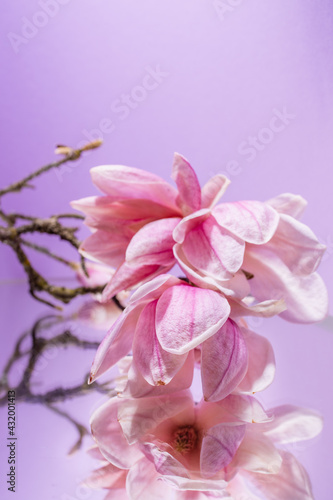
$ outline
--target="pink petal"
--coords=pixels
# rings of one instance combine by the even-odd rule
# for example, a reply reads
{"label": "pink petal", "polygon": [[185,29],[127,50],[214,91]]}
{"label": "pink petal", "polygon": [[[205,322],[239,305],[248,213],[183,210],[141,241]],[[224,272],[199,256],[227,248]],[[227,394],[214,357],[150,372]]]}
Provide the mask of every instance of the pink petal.
{"label": "pink petal", "polygon": [[245,376],[237,388],[237,392],[252,394],[264,390],[273,382],[275,374],[275,358],[272,346],[268,340],[264,337],[244,328],[241,328],[248,352],[248,368]]}
{"label": "pink petal", "polygon": [[127,480],[127,486],[128,498],[132,500],[162,500],[170,498],[171,499],[173,495],[173,491],[168,491],[169,489],[167,485],[162,486],[160,481],[158,481],[159,476],[156,471],[154,466],[150,461],[144,458],[137,463],[137,464],[133,466],[129,472]]}
{"label": "pink petal", "polygon": [[125,261],[116,271],[113,277],[103,291],[102,297],[102,301],[105,302],[120,292],[131,288],[135,286],[138,286],[142,283],[158,275],[166,272],[173,266],[173,262],[166,266],[157,264],[151,265],[143,265],[129,264]]}
{"label": "pink petal", "polygon": [[248,478],[254,485],[258,491],[271,500],[314,500],[309,476],[303,467],[291,453],[281,452],[283,459],[282,466],[277,474],[249,474]]}
{"label": "pink petal", "polygon": [[114,234],[114,235],[102,230],[98,230],[83,241],[80,247],[80,253],[88,258],[102,262],[112,267],[116,267],[124,260],[125,256],[126,248],[130,240],[131,239],[124,235]]}
{"label": "pink petal", "polygon": [[112,464],[109,464],[96,470],[83,482],[90,488],[103,489],[101,488],[116,489],[125,488],[126,484],[126,478],[128,471],[126,470],[120,469]]}
{"label": "pink petal", "polygon": [[174,286],[166,290],[161,296],[158,302],[156,312],[156,329],[158,339],[163,349],[173,354],[183,354],[194,348],[216,333],[227,320],[230,310],[227,300],[220,294],[211,290],[207,290],[185,285]]}
{"label": "pink petal", "polygon": [[286,310],[287,307],[285,303],[284,299],[274,300],[267,300],[253,305],[249,305],[243,300],[238,300],[229,298],[229,303],[231,307],[231,311],[230,315],[232,319],[247,316],[255,316],[267,318],[277,315]]}
{"label": "pink petal", "polygon": [[301,408],[291,405],[284,405],[273,409],[269,412],[273,415],[273,420],[267,423],[263,426],[263,430],[268,437],[279,444],[290,443],[311,439],[320,434],[323,428],[323,420],[321,416],[313,410]]}
{"label": "pink petal", "polygon": [[206,401],[218,401],[226,397],[236,388],[243,378],[247,370],[248,357],[246,344],[239,328],[236,323],[231,320],[227,320],[220,330],[202,344],[202,360],[201,365],[203,393]]}
{"label": "pink petal", "polygon": [[204,186],[201,190],[201,208],[212,208],[220,199],[225,192],[231,181],[223,175],[219,174],[210,179]]}
{"label": "pink petal", "polygon": [[186,159],[177,153],[175,153],[172,173],[172,177],[177,185],[179,193],[178,204],[184,216],[201,209],[201,191],[199,182],[193,169]]}
{"label": "pink petal", "polygon": [[194,364],[194,351],[188,353],[186,361],[179,371],[167,385],[154,387],[147,382],[143,377],[140,370],[136,366],[134,360],[132,363],[128,373],[128,381],[122,396],[135,398],[160,396],[170,394],[187,389],[191,386],[193,378]]}
{"label": "pink petal", "polygon": [[274,252],[290,269],[294,274],[301,275],[310,274],[316,270],[326,249],[325,245],[320,244],[313,232],[305,225],[290,216],[281,214],[280,221],[277,230],[273,237],[267,245],[267,248]]}
{"label": "pink petal", "polygon": [[134,333],[136,324],[140,311],[138,308],[135,312],[128,311],[124,312],[116,321],[112,326],[108,333],[100,345],[96,353],[94,361],[91,369],[89,383],[93,382],[110,368],[116,364],[120,359],[131,351]]}
{"label": "pink petal", "polygon": [[[247,430],[244,438],[232,463],[232,466],[242,468],[248,471],[261,473],[264,474],[277,474],[279,471],[282,463],[282,459],[280,454],[271,441],[271,440],[259,432]],[[259,425],[254,423],[253,426]]]}
{"label": "pink petal", "polygon": [[247,242],[260,245],[266,243],[271,239],[275,232],[279,221],[279,216],[277,212],[267,204],[256,201],[241,201],[243,202],[224,203],[215,207],[212,212],[214,216],[219,224]]}
{"label": "pink petal", "polygon": [[104,498],[104,500],[129,500],[129,498],[125,489],[117,489],[115,490],[110,490]]}
{"label": "pink petal", "polygon": [[179,218],[171,218],[167,219],[163,219],[152,222],[146,225],[137,232],[132,239],[126,251],[126,261],[131,264],[140,265],[152,265],[154,264],[168,266],[174,264],[173,246],[174,242],[172,235],[174,229],[181,219]]}
{"label": "pink petal", "polygon": [[203,477],[212,477],[231,462],[237,450],[245,435],[246,425],[231,425],[219,424],[210,429],[205,435],[202,442],[200,461],[201,471]]}
{"label": "pink petal", "polygon": [[283,262],[275,255],[267,250],[257,247],[255,252],[251,251],[246,252],[244,263],[245,269],[255,276],[249,281],[252,295],[259,300],[278,299],[284,299],[287,309],[280,314],[283,318],[293,322],[306,323],[321,321],[326,316],[328,308],[328,302],[327,291],[324,282],[318,274],[314,273],[306,277],[295,276]]}
{"label": "pink petal", "polygon": [[218,290],[228,297],[237,297],[238,299],[246,297],[250,291],[250,286],[245,276],[242,272],[238,272],[229,280],[220,280],[213,276],[208,276],[201,272],[193,266],[191,264],[186,257],[183,250],[183,246],[180,244],[175,244],[173,248],[174,254],[177,262],[189,280],[200,288],[207,288],[215,290]]}
{"label": "pink petal", "polygon": [[183,243],[183,252],[190,265],[204,275],[220,280],[230,280],[242,265],[245,247],[245,243],[225,229],[217,224],[216,220],[211,216],[199,225],[188,232]]}
{"label": "pink petal", "polygon": [[183,282],[179,279],[171,275],[166,274],[162,274],[152,279],[148,282],[140,286],[133,294],[128,304],[132,307],[142,302],[147,302],[159,298],[165,290],[173,286],[182,284]]}
{"label": "pink petal", "polygon": [[157,472],[162,475],[168,475],[179,476],[187,478],[189,477],[189,473],[182,463],[180,462],[172,455],[167,451],[163,449],[162,450],[163,446],[158,446],[152,443],[145,443],[142,447],[144,452],[146,456],[150,461],[154,463]]}
{"label": "pink petal", "polygon": [[133,444],[142,439],[157,427],[160,423],[170,419],[183,412],[191,413],[193,406],[193,399],[190,391],[183,391],[169,395],[165,395],[158,397],[149,397],[137,399],[122,399],[118,409],[117,418],[124,434],[129,444]]}
{"label": "pink petal", "polygon": [[307,201],[301,196],[288,193],[285,193],[278,196],[267,201],[266,203],[273,207],[277,212],[288,215],[297,219],[299,219],[303,213],[307,205]]}
{"label": "pink petal", "polygon": [[93,437],[98,445],[101,452],[106,459],[114,465],[122,469],[129,469],[136,461],[142,457],[142,454],[137,446],[130,446],[124,436],[119,423],[117,419],[119,406],[122,402],[121,398],[114,397],[96,410],[91,419],[91,429]]}
{"label": "pink petal", "polygon": [[133,355],[137,368],[148,383],[154,386],[163,386],[169,383],[181,368],[186,360],[187,354],[181,355],[171,354],[161,348],[156,334],[155,319],[157,300],[147,304],[141,314],[137,323],[133,345]]}
{"label": "pink petal", "polygon": [[[215,499],[216,497],[216,492],[218,492],[217,498],[230,498],[225,490],[229,483],[221,479],[204,479],[199,477],[197,478],[189,478],[178,476],[168,475],[164,475],[160,477],[163,481],[165,483],[176,489],[181,491],[195,494],[201,492],[212,492]],[[194,498],[197,500],[197,498],[197,497],[186,496],[184,497],[178,497],[181,498],[190,499]],[[202,499],[203,500],[207,500],[206,494]],[[201,500],[201,496],[198,499]],[[210,496],[207,498],[211,498]]]}
{"label": "pink petal", "polygon": [[176,203],[177,191],[170,185],[160,177],[147,171],[135,168],[118,165],[112,165],[108,166],[102,166],[91,168],[91,174],[93,182],[102,192],[117,199],[133,199],[149,200],[166,206],[178,213]]}

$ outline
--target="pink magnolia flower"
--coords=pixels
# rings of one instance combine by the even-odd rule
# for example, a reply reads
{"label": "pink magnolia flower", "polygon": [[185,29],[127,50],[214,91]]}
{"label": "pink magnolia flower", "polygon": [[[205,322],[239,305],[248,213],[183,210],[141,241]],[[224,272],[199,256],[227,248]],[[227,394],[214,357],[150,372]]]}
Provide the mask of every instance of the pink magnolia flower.
{"label": "pink magnolia flower", "polygon": [[143,285],[133,294],[124,312],[112,327],[98,349],[91,371],[90,383],[92,382],[126,355],[133,351],[133,360],[128,375],[129,381],[127,389],[131,395],[136,397],[148,394],[154,387],[171,385],[164,390],[182,389],[191,386],[194,364],[194,349],[201,351],[201,368],[203,392],[206,400],[213,401],[219,400],[236,390],[246,393],[251,393],[266,388],[273,380],[275,368],[274,354],[270,343],[264,338],[239,325],[229,317],[230,307],[225,297],[216,291],[191,286],[179,279],[169,275],[162,275]]}
{"label": "pink magnolia flower", "polygon": [[230,203],[223,203],[211,209],[200,210],[182,219],[173,232],[175,242],[174,253],[178,263],[190,280],[198,286],[217,289],[224,293],[230,300],[230,305],[236,309],[240,315],[262,314],[261,307],[249,307],[257,301],[283,300],[286,305],[285,311],[275,311],[289,321],[304,323],[322,320],[327,313],[328,304],[327,291],[322,279],[315,271],[319,264],[325,248],[308,227],[297,220],[307,204],[302,197],[290,194],[283,194],[265,203],[254,201],[245,201]]}
{"label": "pink magnolia flower", "polygon": [[71,203],[74,208],[86,214],[86,224],[94,233],[82,243],[81,252],[88,257],[117,268],[116,272],[105,291],[105,298],[109,297],[167,271],[173,267],[175,260],[172,249],[174,242],[171,234],[182,218],[202,208],[211,208],[223,194],[229,182],[224,175],[216,175],[201,189],[197,178],[192,168],[184,158],[175,153],[172,175],[178,190],[156,175],[140,169],[116,165],[96,167],[90,170],[93,182],[105,195],[85,198]]}
{"label": "pink magnolia flower", "polygon": [[[257,499],[256,492],[271,500],[313,500],[309,479],[303,468],[291,454],[276,448],[277,444],[293,443],[314,437],[322,430],[322,420],[316,413],[291,406],[278,407],[266,413],[259,403],[251,396],[230,396],[217,403],[200,403],[195,406],[190,391],[183,391],[170,396],[136,399],[113,398],[96,411],[91,420],[92,434],[104,458],[117,469],[108,469],[109,479],[120,469],[130,470],[123,478],[128,498],[132,500],[139,499],[143,491],[147,492],[147,500],[152,487],[154,495],[158,491],[157,478],[180,492],[190,491],[189,496],[177,498],[198,498],[193,493],[237,500],[243,499],[244,493],[248,492],[248,498]],[[175,498],[169,495],[170,491],[160,486],[158,498]]]}

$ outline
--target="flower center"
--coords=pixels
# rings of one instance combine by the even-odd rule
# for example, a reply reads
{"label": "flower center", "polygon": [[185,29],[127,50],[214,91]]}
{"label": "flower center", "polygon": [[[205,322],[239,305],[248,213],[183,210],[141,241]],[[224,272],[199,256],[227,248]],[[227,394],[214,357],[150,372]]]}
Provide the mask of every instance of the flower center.
{"label": "flower center", "polygon": [[174,434],[174,438],[173,445],[176,451],[181,452],[179,453],[185,454],[193,450],[197,444],[198,438],[198,434],[196,429],[192,426],[184,426],[177,429],[177,430]]}

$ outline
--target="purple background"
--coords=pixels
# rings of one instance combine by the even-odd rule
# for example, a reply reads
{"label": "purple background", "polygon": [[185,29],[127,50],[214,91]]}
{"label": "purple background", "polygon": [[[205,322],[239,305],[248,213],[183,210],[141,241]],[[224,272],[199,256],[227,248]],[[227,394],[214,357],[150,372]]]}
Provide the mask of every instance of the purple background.
{"label": "purple background", "polygon": [[[75,147],[92,136],[104,137],[103,147],[57,173],[52,172],[35,182],[38,190],[9,195],[3,207],[32,214],[45,215],[68,211],[69,200],[96,193],[90,182],[89,168],[98,164],[119,163],[147,169],[169,179],[173,152],[178,151],[188,158],[196,170],[202,184],[217,172],[227,173],[233,182],[224,199],[266,199],[283,192],[295,192],[303,195],[310,202],[304,219],[329,248],[320,269],[331,292],[333,241],[331,217],[333,206],[332,191],[332,89],[333,66],[332,47],[333,5],[330,0],[265,0],[224,1],[231,9],[223,15],[210,0],[169,0],[165,2],[149,0],[72,0],[49,4],[49,14],[41,14],[39,1],[4,0],[0,23],[2,72],[1,113],[1,185],[5,185],[54,159],[54,146],[60,143]],[[253,329],[268,336],[274,345],[277,361],[276,381],[260,398],[267,407],[287,402],[316,408],[325,416],[325,431],[313,444],[292,449],[310,471],[316,500],[331,499],[331,448],[333,435],[331,385],[332,330],[328,319],[323,325],[301,326],[275,319],[251,323]],[[69,425],[44,409],[23,405],[19,407],[19,476],[17,500],[29,498],[67,500],[104,497],[98,492],[89,494],[76,491],[77,483],[91,469],[91,462],[81,453],[70,459],[63,459],[75,436]],[[11,350],[15,339],[39,315],[48,312],[47,308],[37,304],[27,295],[23,273],[8,248],[1,248],[1,299],[3,326],[1,357],[2,366]],[[0,490],[3,498],[12,498],[4,487],[4,472],[7,468],[4,447],[5,415],[2,410],[0,422],[1,471]],[[86,424],[100,397],[75,403],[73,411]],[[277,111],[285,109],[292,116],[280,132],[265,131]],[[64,380],[62,359],[60,355],[45,371],[45,378]],[[46,259],[41,259],[40,266],[49,277],[65,276],[66,272]],[[243,153],[249,137],[259,137],[266,143],[255,154]],[[133,94],[131,107],[119,109],[119,101]],[[162,74],[155,82],[146,75],[158,66]],[[66,373],[73,381],[77,376],[74,363]],[[91,360],[91,352],[83,358],[88,370]],[[31,21],[41,26],[33,29]]]}

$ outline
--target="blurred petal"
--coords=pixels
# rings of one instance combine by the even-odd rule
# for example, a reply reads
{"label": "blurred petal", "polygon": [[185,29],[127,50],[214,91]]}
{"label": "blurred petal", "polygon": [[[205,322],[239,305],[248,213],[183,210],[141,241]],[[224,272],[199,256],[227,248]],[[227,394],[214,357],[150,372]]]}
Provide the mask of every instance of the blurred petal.
{"label": "blurred petal", "polygon": [[268,437],[279,444],[290,443],[311,439],[317,436],[323,430],[323,420],[321,416],[313,410],[301,408],[291,405],[284,405],[270,410],[270,415],[271,413],[274,419],[270,422],[264,424],[263,430]]}
{"label": "blurred petal", "polygon": [[127,248],[126,253],[126,261],[129,263],[139,265],[153,265],[153,264],[169,266],[174,264],[174,257],[172,249],[174,242],[172,235],[174,229],[181,219],[179,218],[169,218],[167,219],[161,219],[147,224],[143,227],[134,235]]}
{"label": "blurred petal", "polygon": [[126,235],[114,234],[101,230],[97,230],[82,242],[79,250],[81,254],[88,258],[102,262],[112,267],[116,267],[124,260],[125,256],[126,248],[130,240]]}
{"label": "blurred petal", "polygon": [[154,386],[163,386],[169,383],[175,375],[181,368],[186,360],[187,354],[181,355],[171,354],[161,348],[156,334],[155,319],[157,300],[146,305],[140,316],[136,327],[133,345],[133,355],[137,368],[148,383]]}
{"label": "blurred petal", "polygon": [[233,318],[237,318],[245,316],[257,316],[266,318],[271,317],[277,315],[286,310],[286,305],[284,299],[274,300],[268,300],[252,305],[248,305],[245,301],[232,299],[230,297],[229,302],[231,307],[231,311],[230,316]]}
{"label": "blurred petal", "polygon": [[145,443],[143,447],[145,455],[148,459],[154,463],[157,472],[163,475],[168,475],[179,476],[187,478],[189,477],[188,472],[184,465],[182,464],[173,456],[167,451],[162,449],[164,445],[159,446],[155,444],[151,443]]}
{"label": "blurred petal", "polygon": [[271,500],[314,500],[310,480],[306,471],[293,455],[285,452],[281,452],[283,459],[282,466],[277,474],[249,474],[248,477],[255,486],[258,491]]}
{"label": "blurred petal", "polygon": [[161,296],[158,302],[156,312],[156,326],[157,336],[162,348],[171,353],[176,354],[183,354],[194,348],[216,333],[227,320],[230,310],[227,300],[219,293],[209,290],[186,285],[181,286],[174,286],[166,290]]}
{"label": "blurred petal", "polygon": [[289,193],[285,193],[277,196],[267,201],[266,203],[273,207],[277,212],[288,215],[297,219],[299,219],[303,213],[307,205],[307,202],[302,196]]}
{"label": "blurred petal", "polygon": [[310,274],[316,270],[325,251],[326,247],[320,243],[309,227],[287,215],[281,215],[279,224],[276,232],[266,247],[274,252],[289,268],[294,274],[301,275]]}
{"label": "blurred petal", "polygon": [[126,484],[126,478],[128,471],[114,466],[114,465],[109,463],[109,464],[94,471],[83,483],[90,488],[103,489],[101,488],[116,489],[125,488]]}
{"label": "blurred petal", "polygon": [[[228,485],[227,482],[220,479],[207,479],[199,478],[191,479],[179,476],[164,475],[160,477],[164,482],[176,489],[182,491],[204,492],[218,492],[217,498],[229,498],[223,495],[225,489]],[[207,500],[207,496],[203,497]]]}
{"label": "blurred petal", "polygon": [[237,392],[250,394],[264,390],[273,382],[275,374],[275,358],[272,346],[268,340],[264,337],[244,328],[241,329],[243,334],[248,352],[248,368],[245,376],[237,388]]}
{"label": "blurred petal", "polygon": [[220,199],[226,190],[230,183],[230,180],[223,175],[219,174],[210,179],[203,187],[201,190],[201,208],[212,208]]}
{"label": "blurred petal", "polygon": [[95,411],[91,418],[91,429],[93,437],[97,443],[102,454],[107,460],[117,467],[124,469],[130,468],[136,461],[142,457],[142,454],[136,445],[130,446],[128,443],[122,431],[119,423],[117,419],[119,406],[122,402],[121,398],[114,397]]}
{"label": "blurred petal", "polygon": [[176,183],[179,191],[178,204],[184,216],[201,209],[201,190],[199,182],[193,169],[186,159],[177,153],[175,153],[172,174],[172,178]]}
{"label": "blurred petal", "polygon": [[326,316],[328,308],[328,300],[326,287],[320,276],[316,273],[302,277],[293,275],[286,265],[276,256],[267,250],[257,247],[255,252],[249,251],[245,254],[244,267],[255,276],[249,281],[251,288],[251,292],[258,300],[277,299],[284,299],[287,306],[286,310],[280,314],[283,318],[293,322],[306,323],[321,321]]}
{"label": "blurred petal", "polygon": [[[261,473],[264,474],[276,474],[279,472],[282,462],[282,457],[269,438],[258,432],[247,430],[244,438],[238,450],[232,465],[236,467],[242,468],[248,471]],[[260,425],[254,423],[253,426]]]}
{"label": "blurred petal", "polygon": [[246,344],[239,328],[236,323],[231,320],[227,320],[220,330],[202,344],[202,360],[201,365],[203,393],[206,401],[218,401],[224,398],[234,391],[243,378],[247,370],[248,357]]}
{"label": "blurred petal", "polygon": [[154,465],[149,461],[145,457],[132,467],[128,474],[127,481],[127,488],[128,498],[131,500],[162,500],[169,498],[167,491],[168,487],[166,486],[162,487],[161,482],[157,480],[159,476],[156,471]]}
{"label": "blurred petal", "polygon": [[210,429],[204,436],[202,444],[200,459],[201,472],[204,477],[212,477],[231,462],[237,450],[245,435],[246,425],[231,425],[219,424]]}
{"label": "blurred petal", "polygon": [[279,220],[279,216],[277,212],[267,204],[256,201],[241,201],[243,202],[224,203],[215,207],[212,212],[214,216],[219,224],[247,242],[260,245],[268,242],[272,237],[276,230]]}

